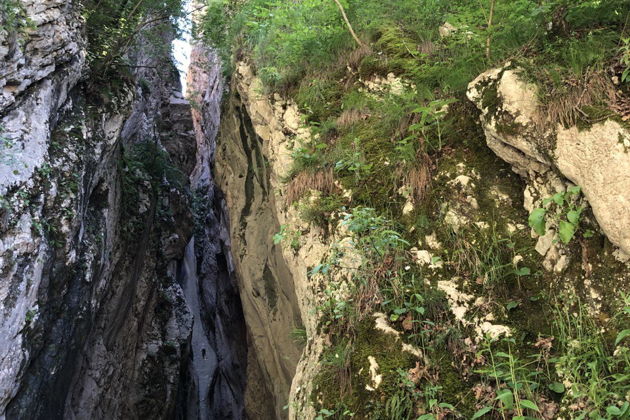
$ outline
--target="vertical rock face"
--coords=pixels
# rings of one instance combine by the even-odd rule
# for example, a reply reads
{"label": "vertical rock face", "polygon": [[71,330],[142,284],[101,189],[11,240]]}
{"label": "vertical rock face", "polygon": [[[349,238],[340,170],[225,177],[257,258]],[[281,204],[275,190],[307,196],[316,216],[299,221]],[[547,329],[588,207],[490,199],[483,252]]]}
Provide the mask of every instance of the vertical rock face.
{"label": "vertical rock face", "polygon": [[[12,111],[1,118],[7,126],[23,124],[15,115],[27,115],[30,123],[59,122],[41,137],[43,161],[31,168],[33,175],[17,186],[9,185],[5,199],[7,204],[2,234],[2,298],[3,354],[10,355],[2,360],[0,411],[10,418],[168,418],[175,413],[180,370],[185,357],[192,322],[176,279],[176,260],[180,258],[191,231],[187,197],[183,191],[167,181],[149,176],[150,166],[139,153],[147,143],[149,150],[160,150],[159,136],[163,107],[170,108],[172,92],[178,88],[176,75],[170,65],[160,74],[135,74],[150,81],[151,92],[129,91],[124,100],[109,108],[92,108],[78,85],[60,109],[35,118],[27,110],[34,92],[28,91],[18,98]],[[40,84],[45,86],[57,77],[67,80],[63,69],[61,74],[53,73]],[[143,64],[150,59],[139,54],[135,59]],[[23,165],[18,154],[13,162]],[[21,139],[13,138],[19,148]],[[139,198],[129,206],[128,200]]]}
{"label": "vertical rock face", "polygon": [[[85,59],[85,41],[82,36],[82,26],[78,2],[59,0],[32,0],[21,2],[30,21],[33,28],[23,28],[19,31],[0,30],[0,114],[4,116],[2,126],[5,135],[19,142],[19,146],[9,150],[15,165],[1,165],[0,170],[0,194],[5,194],[8,188],[28,181],[37,167],[43,164],[47,149],[47,141],[51,129],[57,122],[58,109],[66,103],[70,91],[76,84],[81,74]],[[9,152],[3,149],[4,161]]]}
{"label": "vertical rock face", "polygon": [[[156,54],[141,46],[128,54],[134,70],[113,101],[103,105],[95,95],[88,73],[84,73],[85,44],[78,1],[22,1],[35,28],[20,35],[0,33],[0,125],[2,138],[0,168],[0,418],[108,418],[242,418],[246,355],[246,337],[238,295],[230,278],[231,265],[219,223],[224,216],[210,176],[211,143],[219,125],[216,119],[195,135],[190,105],[181,95],[178,75],[168,54]],[[205,108],[217,119],[222,86],[216,68]],[[172,34],[165,33],[161,42],[170,43]],[[197,219],[195,242],[190,242]]]}
{"label": "vertical rock face", "polygon": [[[271,239],[280,229],[276,204],[276,195],[272,178],[276,178],[276,172],[270,162],[272,150],[268,141],[271,135],[283,135],[274,131],[275,127],[270,123],[273,117],[271,108],[257,108],[255,98],[249,96],[251,80],[236,74],[226,103],[217,146],[216,167],[217,183],[226,194],[226,202],[230,215],[230,229],[231,247],[237,279],[240,283],[241,299],[250,337],[250,348],[255,354],[257,363],[250,357],[248,367],[247,407],[251,418],[284,418],[287,412],[283,408],[287,402],[292,381],[302,349],[291,339],[291,331],[302,326],[301,313],[295,290],[294,276],[283,255],[282,246],[274,245]],[[255,124],[252,119],[268,121],[269,125]]]}
{"label": "vertical rock face", "polygon": [[237,285],[234,279],[234,269],[230,254],[226,210],[222,195],[215,185],[211,168],[214,157],[215,141],[219,126],[221,101],[223,94],[223,81],[221,75],[221,66],[213,52],[200,45],[194,45],[187,82],[195,106],[192,113],[197,148],[196,163],[191,176],[195,222],[194,238],[188,246],[185,260],[180,275],[187,301],[195,319],[193,327],[191,349],[191,363],[188,370],[186,417],[197,419],[216,418],[245,419],[245,391],[248,350],[246,329]]}

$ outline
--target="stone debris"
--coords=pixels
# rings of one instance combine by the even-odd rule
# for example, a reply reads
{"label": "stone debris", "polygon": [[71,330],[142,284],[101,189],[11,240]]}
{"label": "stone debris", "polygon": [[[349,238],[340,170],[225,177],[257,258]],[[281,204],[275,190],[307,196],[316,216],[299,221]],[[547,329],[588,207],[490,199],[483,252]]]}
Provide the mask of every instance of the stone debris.
{"label": "stone debris", "polygon": [[476,333],[475,340],[478,342],[489,336],[492,339],[496,339],[502,336],[509,337],[512,333],[510,328],[506,326],[492,323],[494,316],[492,313],[486,313],[483,317],[475,316],[469,319],[468,315],[472,308],[485,306],[485,299],[477,299],[472,295],[460,291],[457,283],[458,279],[438,281],[438,288],[445,293],[449,302],[451,311],[457,320],[465,326],[472,326]]}
{"label": "stone debris", "polygon": [[368,356],[368,359],[370,366],[369,368],[371,377],[371,385],[366,385],[366,390],[370,391],[374,391],[379,388],[383,378],[381,374],[378,374],[379,366],[376,360],[373,356]]}

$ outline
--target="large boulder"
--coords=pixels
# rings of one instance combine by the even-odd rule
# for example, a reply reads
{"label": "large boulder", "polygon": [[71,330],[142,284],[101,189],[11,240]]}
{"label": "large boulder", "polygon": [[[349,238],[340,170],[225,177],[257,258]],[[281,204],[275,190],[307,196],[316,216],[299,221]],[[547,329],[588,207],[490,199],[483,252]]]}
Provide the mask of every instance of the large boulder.
{"label": "large boulder", "polygon": [[545,122],[538,97],[537,86],[525,80],[519,69],[502,68],[491,70],[482,74],[469,85],[468,97],[481,111],[481,120],[488,146],[501,158],[511,164],[515,172],[526,177],[535,178],[548,173],[557,172],[573,183],[581,187],[601,228],[613,244],[617,245],[625,254],[630,254],[630,132],[618,122],[608,120],[581,130],[576,127],[566,128],[560,124]]}

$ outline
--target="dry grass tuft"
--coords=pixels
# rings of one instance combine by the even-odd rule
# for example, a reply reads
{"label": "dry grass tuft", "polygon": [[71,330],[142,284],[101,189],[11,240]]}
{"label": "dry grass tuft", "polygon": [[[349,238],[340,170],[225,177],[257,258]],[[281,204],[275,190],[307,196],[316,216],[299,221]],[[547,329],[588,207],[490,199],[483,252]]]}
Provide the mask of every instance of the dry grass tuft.
{"label": "dry grass tuft", "polygon": [[372,54],[372,50],[367,46],[363,46],[365,47],[360,47],[354,50],[347,55],[341,55],[339,64],[347,65],[349,67],[353,69],[357,69],[364,58]]}
{"label": "dry grass tuft", "polygon": [[410,187],[412,196],[416,202],[422,202],[430,188],[431,178],[431,173],[428,165],[421,165],[411,169],[404,176],[404,184]]}
{"label": "dry grass tuft", "polygon": [[389,278],[391,273],[395,268],[397,262],[391,255],[387,255],[380,264],[374,267],[373,274],[366,277],[365,281],[361,283],[355,296],[357,319],[361,320],[374,313],[376,309],[381,303],[384,300],[379,287],[379,284]]}
{"label": "dry grass tuft", "polygon": [[616,98],[615,87],[605,74],[592,72],[587,74],[581,79],[568,80],[565,82],[568,86],[560,92],[556,91],[549,94],[552,98],[548,103],[544,105],[539,122],[540,127],[546,125],[550,122],[554,124],[560,123],[566,127],[574,126],[581,120],[592,122],[593,117],[588,115],[583,108],[599,104],[604,104],[610,107],[616,102]]}
{"label": "dry grass tuft", "polygon": [[432,174],[431,172],[432,164],[430,157],[424,151],[420,150],[418,153],[416,162],[414,166],[410,168],[403,166],[396,169],[398,177],[402,179],[403,185],[409,187],[412,198],[418,204],[423,201],[429,191],[431,186]]}
{"label": "dry grass tuft", "polygon": [[354,123],[368,119],[370,116],[369,114],[363,111],[356,109],[350,109],[342,112],[342,114],[337,118],[336,123],[337,127],[347,127],[353,125]]}
{"label": "dry grass tuft", "polygon": [[319,191],[327,195],[331,194],[337,191],[339,187],[335,186],[333,168],[323,169],[314,172],[306,171],[300,173],[291,180],[287,187],[287,204],[291,204],[299,200],[306,192],[313,190]]}
{"label": "dry grass tuft", "polygon": [[434,53],[437,49],[435,45],[432,41],[429,40],[425,40],[420,43],[418,47],[418,51],[422,54],[430,55]]}

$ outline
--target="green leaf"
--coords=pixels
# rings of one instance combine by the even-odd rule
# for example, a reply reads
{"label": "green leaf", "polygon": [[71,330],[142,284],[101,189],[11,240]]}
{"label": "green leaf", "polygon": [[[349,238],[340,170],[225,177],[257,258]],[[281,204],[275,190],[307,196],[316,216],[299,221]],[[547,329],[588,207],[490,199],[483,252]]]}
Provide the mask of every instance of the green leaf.
{"label": "green leaf", "polygon": [[503,389],[499,394],[496,398],[496,399],[501,401],[503,404],[504,408],[509,410],[513,408],[514,402],[512,391]]}
{"label": "green leaf", "polygon": [[609,406],[606,408],[606,412],[610,415],[616,416],[620,416],[622,413],[620,409],[618,407],[614,406]]}
{"label": "green leaf", "polygon": [[529,276],[531,273],[531,271],[529,267],[522,267],[515,271],[516,276],[517,275],[520,276]]}
{"label": "green leaf", "polygon": [[537,405],[533,402],[525,399],[520,401],[520,407],[532,410],[539,412],[539,409]]}
{"label": "green leaf", "polygon": [[552,196],[552,200],[559,206],[562,206],[564,203],[565,198],[563,193],[557,193]]}
{"label": "green leaf", "polygon": [[506,309],[509,311],[518,307],[519,305],[519,303],[517,302],[511,301],[513,302],[509,302],[506,306]]}
{"label": "green leaf", "polygon": [[616,346],[623,340],[627,337],[630,336],[630,329],[628,329],[621,331],[617,336],[615,342],[615,346]]}
{"label": "green leaf", "polygon": [[456,408],[452,405],[448,403],[441,403],[437,405],[442,408],[447,408],[454,411],[455,409]]}
{"label": "green leaf", "polygon": [[588,239],[589,238],[593,237],[595,233],[591,230],[586,230],[583,235],[583,237]]}
{"label": "green leaf", "polygon": [[574,225],[578,225],[580,219],[581,213],[581,209],[577,210],[572,210],[567,213],[567,219]]}
{"label": "green leaf", "polygon": [[473,416],[471,420],[474,420],[479,418],[492,411],[492,407],[484,407],[476,412]]}
{"label": "green leaf", "polygon": [[533,210],[528,219],[529,225],[535,232],[541,236],[545,234],[546,228],[545,220],[546,210],[542,208],[538,208]]}
{"label": "green leaf", "polygon": [[559,225],[559,229],[558,233],[559,237],[563,243],[568,244],[571,240],[575,234],[575,227],[572,223],[565,221],[561,221]]}
{"label": "green leaf", "polygon": [[560,394],[565,392],[565,387],[562,383],[556,382],[554,382],[548,385],[549,389],[552,390],[552,391]]}
{"label": "green leaf", "polygon": [[568,187],[567,191],[569,194],[576,195],[580,194],[581,190],[581,187],[577,186],[573,186],[569,188]]}

